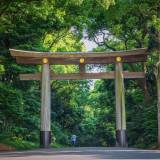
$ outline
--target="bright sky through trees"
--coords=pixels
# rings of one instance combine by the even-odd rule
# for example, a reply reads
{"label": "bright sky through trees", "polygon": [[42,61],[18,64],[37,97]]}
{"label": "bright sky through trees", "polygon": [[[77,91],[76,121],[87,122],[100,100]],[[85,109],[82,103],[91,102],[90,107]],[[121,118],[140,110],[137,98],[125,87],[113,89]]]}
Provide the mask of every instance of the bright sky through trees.
{"label": "bright sky through trees", "polygon": [[97,45],[95,42],[88,40],[90,39],[84,38],[82,40],[83,44],[84,43],[86,50],[87,51],[91,51],[98,46]]}

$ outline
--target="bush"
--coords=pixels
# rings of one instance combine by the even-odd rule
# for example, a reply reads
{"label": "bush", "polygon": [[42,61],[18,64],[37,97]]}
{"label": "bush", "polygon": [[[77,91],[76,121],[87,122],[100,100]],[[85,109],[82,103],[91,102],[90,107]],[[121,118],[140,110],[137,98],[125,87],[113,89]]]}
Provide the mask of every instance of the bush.
{"label": "bush", "polygon": [[12,147],[13,148],[15,148],[17,150],[21,150],[32,149],[40,147],[38,146],[40,145],[32,142],[31,142],[23,140],[21,137],[15,137],[11,138],[8,138],[1,141],[1,143],[6,144]]}

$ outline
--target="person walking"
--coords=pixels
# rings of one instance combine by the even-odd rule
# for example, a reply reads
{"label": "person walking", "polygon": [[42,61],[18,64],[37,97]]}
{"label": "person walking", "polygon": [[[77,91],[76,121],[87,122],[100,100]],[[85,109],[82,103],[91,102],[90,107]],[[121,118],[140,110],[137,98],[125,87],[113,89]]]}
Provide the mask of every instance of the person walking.
{"label": "person walking", "polygon": [[71,137],[71,142],[74,147],[76,145],[77,137],[77,136],[73,134]]}

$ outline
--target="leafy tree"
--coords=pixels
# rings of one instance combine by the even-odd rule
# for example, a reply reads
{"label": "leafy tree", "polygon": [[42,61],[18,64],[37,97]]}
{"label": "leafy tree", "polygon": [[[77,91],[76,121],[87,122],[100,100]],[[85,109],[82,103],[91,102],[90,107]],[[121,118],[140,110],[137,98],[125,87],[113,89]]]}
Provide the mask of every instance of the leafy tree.
{"label": "leafy tree", "polygon": [[[81,40],[84,31],[88,33],[88,38],[96,42],[99,46],[93,51],[120,50],[145,47],[151,49],[147,63],[147,71],[146,80],[141,81],[125,80],[126,96],[127,126],[130,146],[149,147],[156,145],[157,129],[157,121],[156,117],[157,111],[157,97],[159,98],[159,27],[159,0],[146,0],[142,1],[134,0],[52,0],[44,0],[40,1],[34,0],[15,1],[1,0],[0,11],[0,113],[0,117],[1,129],[0,140],[2,141],[6,135],[19,145],[22,140],[32,141],[37,143],[39,136],[39,130],[40,122],[39,118],[40,106],[40,86],[39,82],[24,82],[19,80],[18,73],[32,73],[41,71],[41,66],[35,66],[17,65],[14,59],[12,59],[8,50],[10,48],[41,51],[59,51],[63,52],[68,51],[84,51],[85,49]],[[97,80],[92,87],[90,81],[52,81],[52,121],[53,139],[55,143],[60,143],[64,145],[69,145],[70,135],[74,133],[78,135],[79,146],[113,146],[115,142],[115,126],[114,81],[108,80]],[[78,72],[78,67],[73,65],[71,66],[63,66],[58,65],[50,67],[54,73],[67,73]],[[141,64],[132,65],[124,64],[124,70],[135,71],[140,69]],[[107,66],[106,70],[115,70],[112,64]],[[157,62],[156,78],[154,74],[154,69]],[[98,68],[92,65],[87,69]],[[158,111],[159,109],[159,100],[158,102]]]}

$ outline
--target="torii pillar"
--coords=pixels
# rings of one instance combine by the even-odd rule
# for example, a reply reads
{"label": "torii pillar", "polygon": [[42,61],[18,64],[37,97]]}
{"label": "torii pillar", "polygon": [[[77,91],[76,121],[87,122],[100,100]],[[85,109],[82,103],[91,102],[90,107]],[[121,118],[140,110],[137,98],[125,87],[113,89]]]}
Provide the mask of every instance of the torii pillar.
{"label": "torii pillar", "polygon": [[121,61],[121,57],[117,57],[116,59],[115,68],[115,83],[116,105],[116,144],[117,146],[126,147],[128,146],[127,142],[126,129],[126,120],[125,103],[125,98],[124,83],[123,70]]}
{"label": "torii pillar", "polygon": [[51,142],[51,93],[50,78],[50,74],[49,63],[47,58],[43,58],[42,61],[43,62],[42,67],[41,87],[41,118],[40,135],[40,146],[43,148],[48,148]]}

